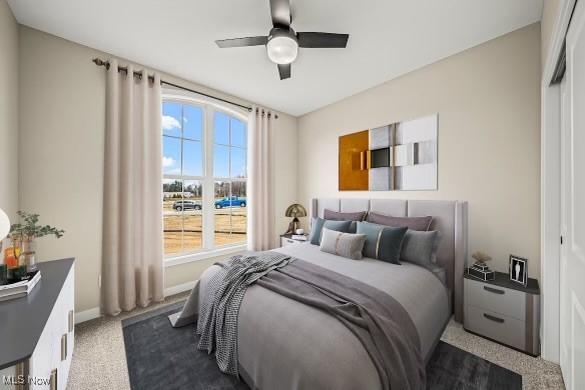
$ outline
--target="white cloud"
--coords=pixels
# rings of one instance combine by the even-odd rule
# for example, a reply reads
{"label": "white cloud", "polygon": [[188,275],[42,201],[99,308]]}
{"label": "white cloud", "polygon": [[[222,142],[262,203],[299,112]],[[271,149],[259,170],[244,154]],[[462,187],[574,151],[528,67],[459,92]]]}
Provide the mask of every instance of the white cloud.
{"label": "white cloud", "polygon": [[162,127],[164,131],[170,131],[174,129],[175,128],[180,129],[181,127],[180,122],[175,118],[171,116],[163,116],[162,119]]}
{"label": "white cloud", "polygon": [[162,161],[163,168],[167,168],[172,167],[175,165],[176,161],[171,157],[169,157],[163,156]]}

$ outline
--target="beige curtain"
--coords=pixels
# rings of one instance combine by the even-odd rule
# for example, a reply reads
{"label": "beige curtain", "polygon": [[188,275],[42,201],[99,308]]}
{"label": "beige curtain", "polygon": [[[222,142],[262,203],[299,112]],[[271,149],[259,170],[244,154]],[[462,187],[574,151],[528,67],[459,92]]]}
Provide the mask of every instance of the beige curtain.
{"label": "beige curtain", "polygon": [[254,251],[268,250],[275,248],[274,222],[273,179],[272,164],[271,113],[267,110],[253,106],[248,123],[248,212],[248,223],[247,227],[248,249]]}
{"label": "beige curtain", "polygon": [[138,306],[144,307],[155,301],[163,301],[162,201],[161,88],[159,75],[155,74],[154,82],[148,81],[148,71],[143,69],[141,78],[133,76],[133,67],[129,64],[127,73],[119,72],[117,60],[112,60],[107,74],[106,97],[106,120],[104,186],[103,232],[101,303],[102,313],[112,315],[131,310]]}

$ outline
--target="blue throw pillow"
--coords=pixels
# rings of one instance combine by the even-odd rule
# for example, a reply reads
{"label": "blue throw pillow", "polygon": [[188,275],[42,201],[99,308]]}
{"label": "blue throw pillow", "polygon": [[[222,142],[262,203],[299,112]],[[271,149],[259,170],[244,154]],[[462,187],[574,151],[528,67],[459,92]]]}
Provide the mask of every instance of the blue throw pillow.
{"label": "blue throw pillow", "polygon": [[365,222],[357,222],[357,233],[366,235],[366,241],[363,252],[364,256],[396,264],[400,264],[400,258],[403,240],[408,228],[406,227],[391,227]]}
{"label": "blue throw pillow", "polygon": [[312,224],[312,228],[309,239],[310,243],[314,245],[320,245],[321,242],[322,230],[324,227],[335,231],[341,232],[348,233],[351,225],[352,221],[337,221],[327,220],[320,218],[314,218]]}
{"label": "blue throw pillow", "polygon": [[436,254],[442,237],[438,231],[419,231],[409,230],[405,236],[401,256],[401,260],[417,264],[424,267],[431,267],[436,261]]}

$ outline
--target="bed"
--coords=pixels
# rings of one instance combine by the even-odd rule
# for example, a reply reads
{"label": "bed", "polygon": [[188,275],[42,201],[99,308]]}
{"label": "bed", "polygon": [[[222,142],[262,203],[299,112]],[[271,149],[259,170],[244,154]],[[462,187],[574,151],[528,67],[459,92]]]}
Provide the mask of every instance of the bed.
{"label": "bed", "polygon": [[[251,285],[245,293],[238,315],[237,341],[239,374],[252,389],[381,389],[381,383],[376,369],[363,345],[355,335],[337,319],[315,308],[293,300],[257,285]],[[453,314],[457,322],[462,320],[462,277],[467,249],[467,203],[457,201],[392,200],[384,199],[328,199],[313,199],[311,206],[311,217],[322,216],[325,209],[342,212],[373,211],[400,216],[434,216],[431,230],[439,230],[443,237],[437,253],[437,263],[443,272],[436,272],[407,262],[397,265],[372,259],[352,260],[320,251],[318,246],[308,243],[275,249],[274,250],[336,272],[374,287],[386,293],[399,302],[411,318],[420,339],[420,351],[426,362],[430,358],[447,323]],[[183,319],[188,319],[194,308],[202,304],[209,281],[220,268],[217,264],[205,271],[190,298],[190,311],[184,310]]]}

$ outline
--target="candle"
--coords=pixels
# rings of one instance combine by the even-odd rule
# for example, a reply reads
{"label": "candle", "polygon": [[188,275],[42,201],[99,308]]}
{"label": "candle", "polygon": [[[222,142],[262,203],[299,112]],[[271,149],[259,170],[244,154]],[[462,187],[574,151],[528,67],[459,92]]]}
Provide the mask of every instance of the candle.
{"label": "candle", "polygon": [[4,250],[4,262],[9,269],[14,268],[18,266],[18,258],[20,254],[20,249],[18,248],[14,249],[13,247],[9,247]]}

